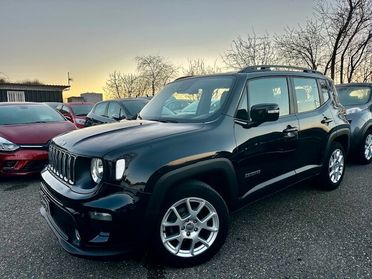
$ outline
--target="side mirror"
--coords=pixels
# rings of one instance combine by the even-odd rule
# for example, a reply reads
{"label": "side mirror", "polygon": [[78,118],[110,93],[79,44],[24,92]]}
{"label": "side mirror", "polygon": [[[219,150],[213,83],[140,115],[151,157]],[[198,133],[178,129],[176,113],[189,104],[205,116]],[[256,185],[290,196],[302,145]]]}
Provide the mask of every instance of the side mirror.
{"label": "side mirror", "polygon": [[244,120],[248,120],[249,118],[248,111],[245,109],[239,109],[236,114],[236,118],[239,119]]}
{"label": "side mirror", "polygon": [[259,104],[251,107],[250,116],[251,116],[251,120],[256,123],[262,123],[267,122],[274,121],[278,120],[280,112],[279,105],[277,104]]}
{"label": "side mirror", "polygon": [[64,115],[65,118],[69,121],[73,122],[72,117],[69,115]]}
{"label": "side mirror", "polygon": [[113,114],[112,118],[117,121],[119,121],[126,118],[125,116],[121,116],[120,118],[119,114]]}

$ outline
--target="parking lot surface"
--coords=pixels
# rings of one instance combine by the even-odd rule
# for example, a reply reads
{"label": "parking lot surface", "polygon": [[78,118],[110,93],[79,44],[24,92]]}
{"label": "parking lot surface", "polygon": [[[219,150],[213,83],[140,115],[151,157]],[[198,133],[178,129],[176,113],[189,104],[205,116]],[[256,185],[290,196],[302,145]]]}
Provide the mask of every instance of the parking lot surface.
{"label": "parking lot surface", "polygon": [[0,177],[0,278],[224,278],[372,278],[371,270],[372,238],[372,165],[364,166],[349,164],[343,182],[338,190],[327,192],[313,188],[314,181],[300,184],[252,204],[232,216],[230,233],[227,241],[220,251],[211,261],[193,268],[178,269],[160,266],[153,263],[145,256],[141,259],[110,260],[97,260],[80,258],[70,255],[63,250],[39,213],[39,178],[34,178],[6,180]]}

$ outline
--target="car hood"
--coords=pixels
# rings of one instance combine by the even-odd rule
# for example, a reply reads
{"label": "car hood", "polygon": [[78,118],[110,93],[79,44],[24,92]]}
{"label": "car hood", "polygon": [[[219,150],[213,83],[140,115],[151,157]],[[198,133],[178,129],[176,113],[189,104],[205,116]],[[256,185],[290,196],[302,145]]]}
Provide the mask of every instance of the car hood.
{"label": "car hood", "polygon": [[130,121],[123,121],[115,123],[99,125],[78,130],[72,132],[58,137],[53,140],[58,145],[78,155],[87,156],[93,156],[102,157],[106,154],[117,149],[130,148],[130,146],[147,143],[151,141],[177,134],[189,132],[199,129],[203,126],[202,124],[182,123],[164,123],[155,121],[137,120]]}
{"label": "car hood", "polygon": [[14,143],[19,145],[26,144],[45,144],[54,137],[59,135],[76,129],[75,125],[68,121],[64,121],[62,122],[36,123],[32,124],[12,125],[0,125],[0,136]]}

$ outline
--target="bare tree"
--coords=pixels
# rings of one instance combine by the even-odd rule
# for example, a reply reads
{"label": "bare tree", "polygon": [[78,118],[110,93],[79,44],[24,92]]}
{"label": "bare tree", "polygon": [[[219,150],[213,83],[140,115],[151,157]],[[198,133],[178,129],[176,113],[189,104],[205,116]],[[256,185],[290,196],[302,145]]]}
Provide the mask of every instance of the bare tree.
{"label": "bare tree", "polygon": [[[363,57],[358,57],[355,62],[354,60],[357,56],[350,55],[350,62],[349,62],[347,71],[349,74],[347,77],[348,82],[372,82],[372,45],[369,45],[369,48],[363,53]],[[357,67],[353,66],[355,63],[359,63]]]}
{"label": "bare tree", "polygon": [[[343,66],[346,60],[347,64],[346,71],[346,78],[348,82],[353,82],[354,75],[358,74],[358,70],[362,65],[367,66],[370,61],[371,56],[372,42],[371,44],[372,38],[372,32],[365,38],[361,38],[361,39],[350,44],[345,55],[342,56],[340,70],[340,83],[343,83],[344,73]],[[371,72],[371,67],[370,70]]]}
{"label": "bare tree", "polygon": [[146,77],[139,75],[138,75],[136,80],[135,97],[148,96],[150,95],[150,89],[148,81]]}
{"label": "bare tree", "polygon": [[286,28],[283,35],[275,36],[275,40],[278,51],[278,55],[282,58],[285,63],[305,66],[310,68],[316,70],[321,66],[324,59],[325,45],[324,38],[322,32],[322,25],[313,20],[308,20],[304,26],[299,25],[298,28]]}
{"label": "bare tree", "polygon": [[110,97],[115,99],[122,98],[125,96],[124,89],[122,83],[122,75],[119,71],[115,71],[111,73],[110,73],[108,78],[104,87],[104,90]]}
{"label": "bare tree", "polygon": [[[329,70],[331,79],[336,79],[336,74],[338,73],[339,80],[342,84],[346,75],[348,80],[352,80],[353,75],[362,61],[356,57],[364,57],[363,53],[371,42],[369,37],[371,32],[372,24],[372,0],[340,0],[335,2],[319,1],[316,8],[316,12],[317,16],[321,21],[325,29],[327,35],[328,51],[328,58],[323,69],[326,75]],[[354,66],[346,68],[352,71],[345,74],[345,65],[350,62],[353,56]],[[354,49],[354,54],[350,53],[350,49]],[[355,44],[356,40],[360,43]]]}
{"label": "bare tree", "polygon": [[250,65],[269,64],[275,64],[277,61],[277,57],[273,43],[269,35],[267,34],[261,37],[252,32],[252,34],[248,34],[246,40],[240,36],[236,39],[231,42],[231,48],[226,51],[222,56],[223,62],[229,67],[235,69],[241,69],[245,67]]}
{"label": "bare tree", "polygon": [[217,61],[215,61],[213,65],[206,65],[203,59],[188,59],[188,65],[182,69],[184,75],[188,76],[203,75],[218,73],[222,71],[220,67],[217,66]]}
{"label": "bare tree", "polygon": [[116,99],[121,98],[125,98],[136,97],[146,95],[148,88],[146,82],[142,77],[135,74],[123,74],[119,71],[115,71],[110,74],[105,86],[104,90],[110,97]]}
{"label": "bare tree", "polygon": [[136,56],[137,68],[140,76],[146,81],[149,86],[151,94],[154,95],[162,87],[169,82],[172,78],[176,76],[177,72],[177,68],[173,65],[171,63],[167,62],[165,58],[161,56],[155,56],[150,55],[146,56]]}
{"label": "bare tree", "polygon": [[134,74],[125,74],[121,75],[121,83],[124,93],[125,97],[135,97],[137,93],[137,90],[138,76]]}

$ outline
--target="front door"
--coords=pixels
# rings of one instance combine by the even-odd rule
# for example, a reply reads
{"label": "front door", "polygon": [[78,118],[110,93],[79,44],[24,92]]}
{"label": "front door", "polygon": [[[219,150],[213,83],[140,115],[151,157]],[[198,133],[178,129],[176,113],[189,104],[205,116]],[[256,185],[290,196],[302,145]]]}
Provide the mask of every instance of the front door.
{"label": "front door", "polygon": [[[286,77],[267,77],[249,80],[241,99],[235,121],[234,131],[237,144],[237,149],[235,153],[235,162],[240,184],[240,196],[245,197],[249,194],[274,183],[282,181],[290,177],[294,174],[295,165],[294,162],[297,147],[298,135],[297,131],[299,124],[296,115],[291,113],[290,104],[290,97],[288,87],[288,81]],[[276,121],[263,123],[255,127],[248,128],[244,123],[249,123],[249,109],[255,104],[274,103],[279,105],[280,111],[280,118]],[[246,109],[246,115],[243,114]]]}

